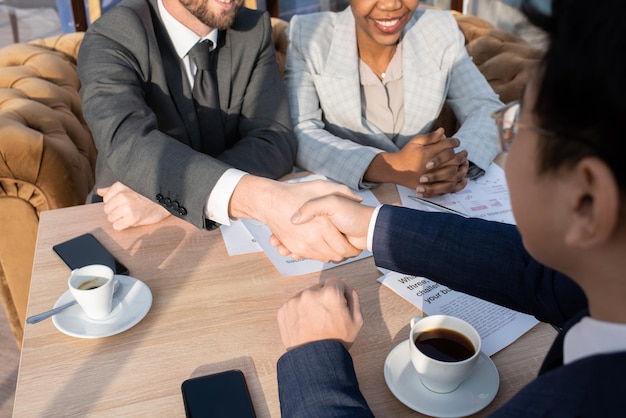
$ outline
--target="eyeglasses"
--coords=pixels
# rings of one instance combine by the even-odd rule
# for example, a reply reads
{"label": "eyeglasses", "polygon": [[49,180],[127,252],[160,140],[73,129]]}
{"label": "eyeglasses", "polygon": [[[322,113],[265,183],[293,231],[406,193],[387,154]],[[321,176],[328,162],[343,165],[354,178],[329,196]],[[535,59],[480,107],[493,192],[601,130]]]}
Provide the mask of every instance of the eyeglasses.
{"label": "eyeglasses", "polygon": [[508,151],[512,142],[520,128],[529,129],[541,134],[552,136],[554,136],[555,133],[518,121],[521,111],[521,107],[519,101],[513,101],[502,108],[494,112],[492,116],[496,123],[498,131],[499,143],[502,151]]}

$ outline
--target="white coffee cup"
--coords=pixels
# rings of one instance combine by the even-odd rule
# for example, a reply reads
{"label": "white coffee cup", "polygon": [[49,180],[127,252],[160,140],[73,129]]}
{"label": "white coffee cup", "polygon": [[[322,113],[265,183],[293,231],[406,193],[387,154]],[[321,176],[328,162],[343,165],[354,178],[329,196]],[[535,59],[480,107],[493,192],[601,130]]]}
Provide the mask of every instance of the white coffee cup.
{"label": "white coffee cup", "polygon": [[109,266],[93,264],[73,270],[68,280],[68,285],[72,295],[89,318],[98,320],[106,317],[111,313],[114,288],[114,272]]}
{"label": "white coffee cup", "polygon": [[434,392],[441,393],[448,393],[454,391],[466,379],[470,376],[479,357],[481,348],[481,337],[474,327],[462,319],[447,315],[432,315],[423,318],[418,316],[411,319],[410,340],[410,357],[413,365],[425,387]]}

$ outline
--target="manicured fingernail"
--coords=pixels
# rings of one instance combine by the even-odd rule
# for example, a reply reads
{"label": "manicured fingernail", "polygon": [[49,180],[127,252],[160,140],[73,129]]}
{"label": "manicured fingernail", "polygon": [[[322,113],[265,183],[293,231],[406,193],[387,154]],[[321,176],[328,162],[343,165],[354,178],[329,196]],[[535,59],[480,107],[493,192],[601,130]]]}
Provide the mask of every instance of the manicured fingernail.
{"label": "manicured fingernail", "polygon": [[300,213],[298,210],[291,218],[291,223],[296,224],[300,221],[301,217]]}
{"label": "manicured fingernail", "polygon": [[434,168],[435,164],[433,161],[428,162],[425,166],[427,169],[431,169]]}
{"label": "manicured fingernail", "polygon": [[419,187],[416,190],[416,194],[418,197],[422,197],[424,196],[425,188]]}
{"label": "manicured fingernail", "polygon": [[429,178],[426,176],[421,176],[419,180],[421,184],[422,183],[427,183],[429,182]]}

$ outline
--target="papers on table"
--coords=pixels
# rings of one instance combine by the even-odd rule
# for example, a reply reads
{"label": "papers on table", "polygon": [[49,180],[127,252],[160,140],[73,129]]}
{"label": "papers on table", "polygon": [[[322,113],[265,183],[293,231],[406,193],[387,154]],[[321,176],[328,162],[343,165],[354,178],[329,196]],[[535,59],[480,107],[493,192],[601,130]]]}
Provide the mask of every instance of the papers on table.
{"label": "papers on table", "polygon": [[[370,252],[364,251],[356,257],[348,259],[340,263],[325,263],[311,259],[293,260],[290,256],[282,257],[275,248],[270,245],[269,240],[271,233],[270,229],[262,222],[246,219],[232,222],[230,226],[220,226],[222,234],[229,256],[263,251],[281,274],[285,276],[293,276],[317,272],[371,256]],[[379,202],[370,190],[356,191],[363,199],[363,204],[371,206],[378,206]],[[310,175],[292,181],[308,181],[327,178],[317,175]]]}
{"label": "papers on table", "polygon": [[[461,318],[472,324],[478,331],[482,338],[482,350],[488,355],[492,355],[510,344],[538,323],[534,317],[514,311],[466,294],[452,290],[424,277],[412,276],[389,271],[378,280],[428,315],[445,314]],[[428,198],[426,204],[411,197],[415,195],[415,191],[398,185],[398,190],[403,206],[425,211],[457,211],[465,216],[512,224],[515,224],[510,201],[509,192],[503,169],[492,163],[483,177],[470,181],[463,191],[434,198]],[[427,202],[434,203],[444,207],[439,208]]]}
{"label": "papers on table", "polygon": [[517,312],[466,294],[455,291],[423,277],[406,275],[390,271],[377,280],[408,301],[416,306],[427,315],[446,314],[464,319],[475,327],[481,336],[482,340],[482,351],[489,356],[494,354],[512,343],[539,322],[530,315]]}
{"label": "papers on table", "polygon": [[[506,223],[515,224],[510,202],[509,192],[503,170],[493,162],[486,171],[485,175],[475,180],[470,181],[466,187],[459,192],[434,198],[424,199],[463,214],[467,216]],[[446,211],[410,198],[415,195],[415,190],[398,185],[398,191],[403,206],[426,211]]]}

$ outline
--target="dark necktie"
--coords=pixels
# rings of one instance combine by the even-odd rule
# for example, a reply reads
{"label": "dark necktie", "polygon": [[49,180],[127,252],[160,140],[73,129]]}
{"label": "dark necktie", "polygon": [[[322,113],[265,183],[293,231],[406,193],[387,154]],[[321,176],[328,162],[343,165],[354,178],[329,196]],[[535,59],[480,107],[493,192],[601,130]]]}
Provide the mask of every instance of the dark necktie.
{"label": "dark necktie", "polygon": [[217,85],[214,70],[214,63],[212,59],[214,55],[211,51],[213,44],[210,40],[198,42],[190,51],[188,55],[194,63],[196,67],[196,71],[192,95],[194,100],[198,122],[202,139],[202,151],[212,156],[216,156],[222,153],[225,147],[224,135],[219,102]]}

